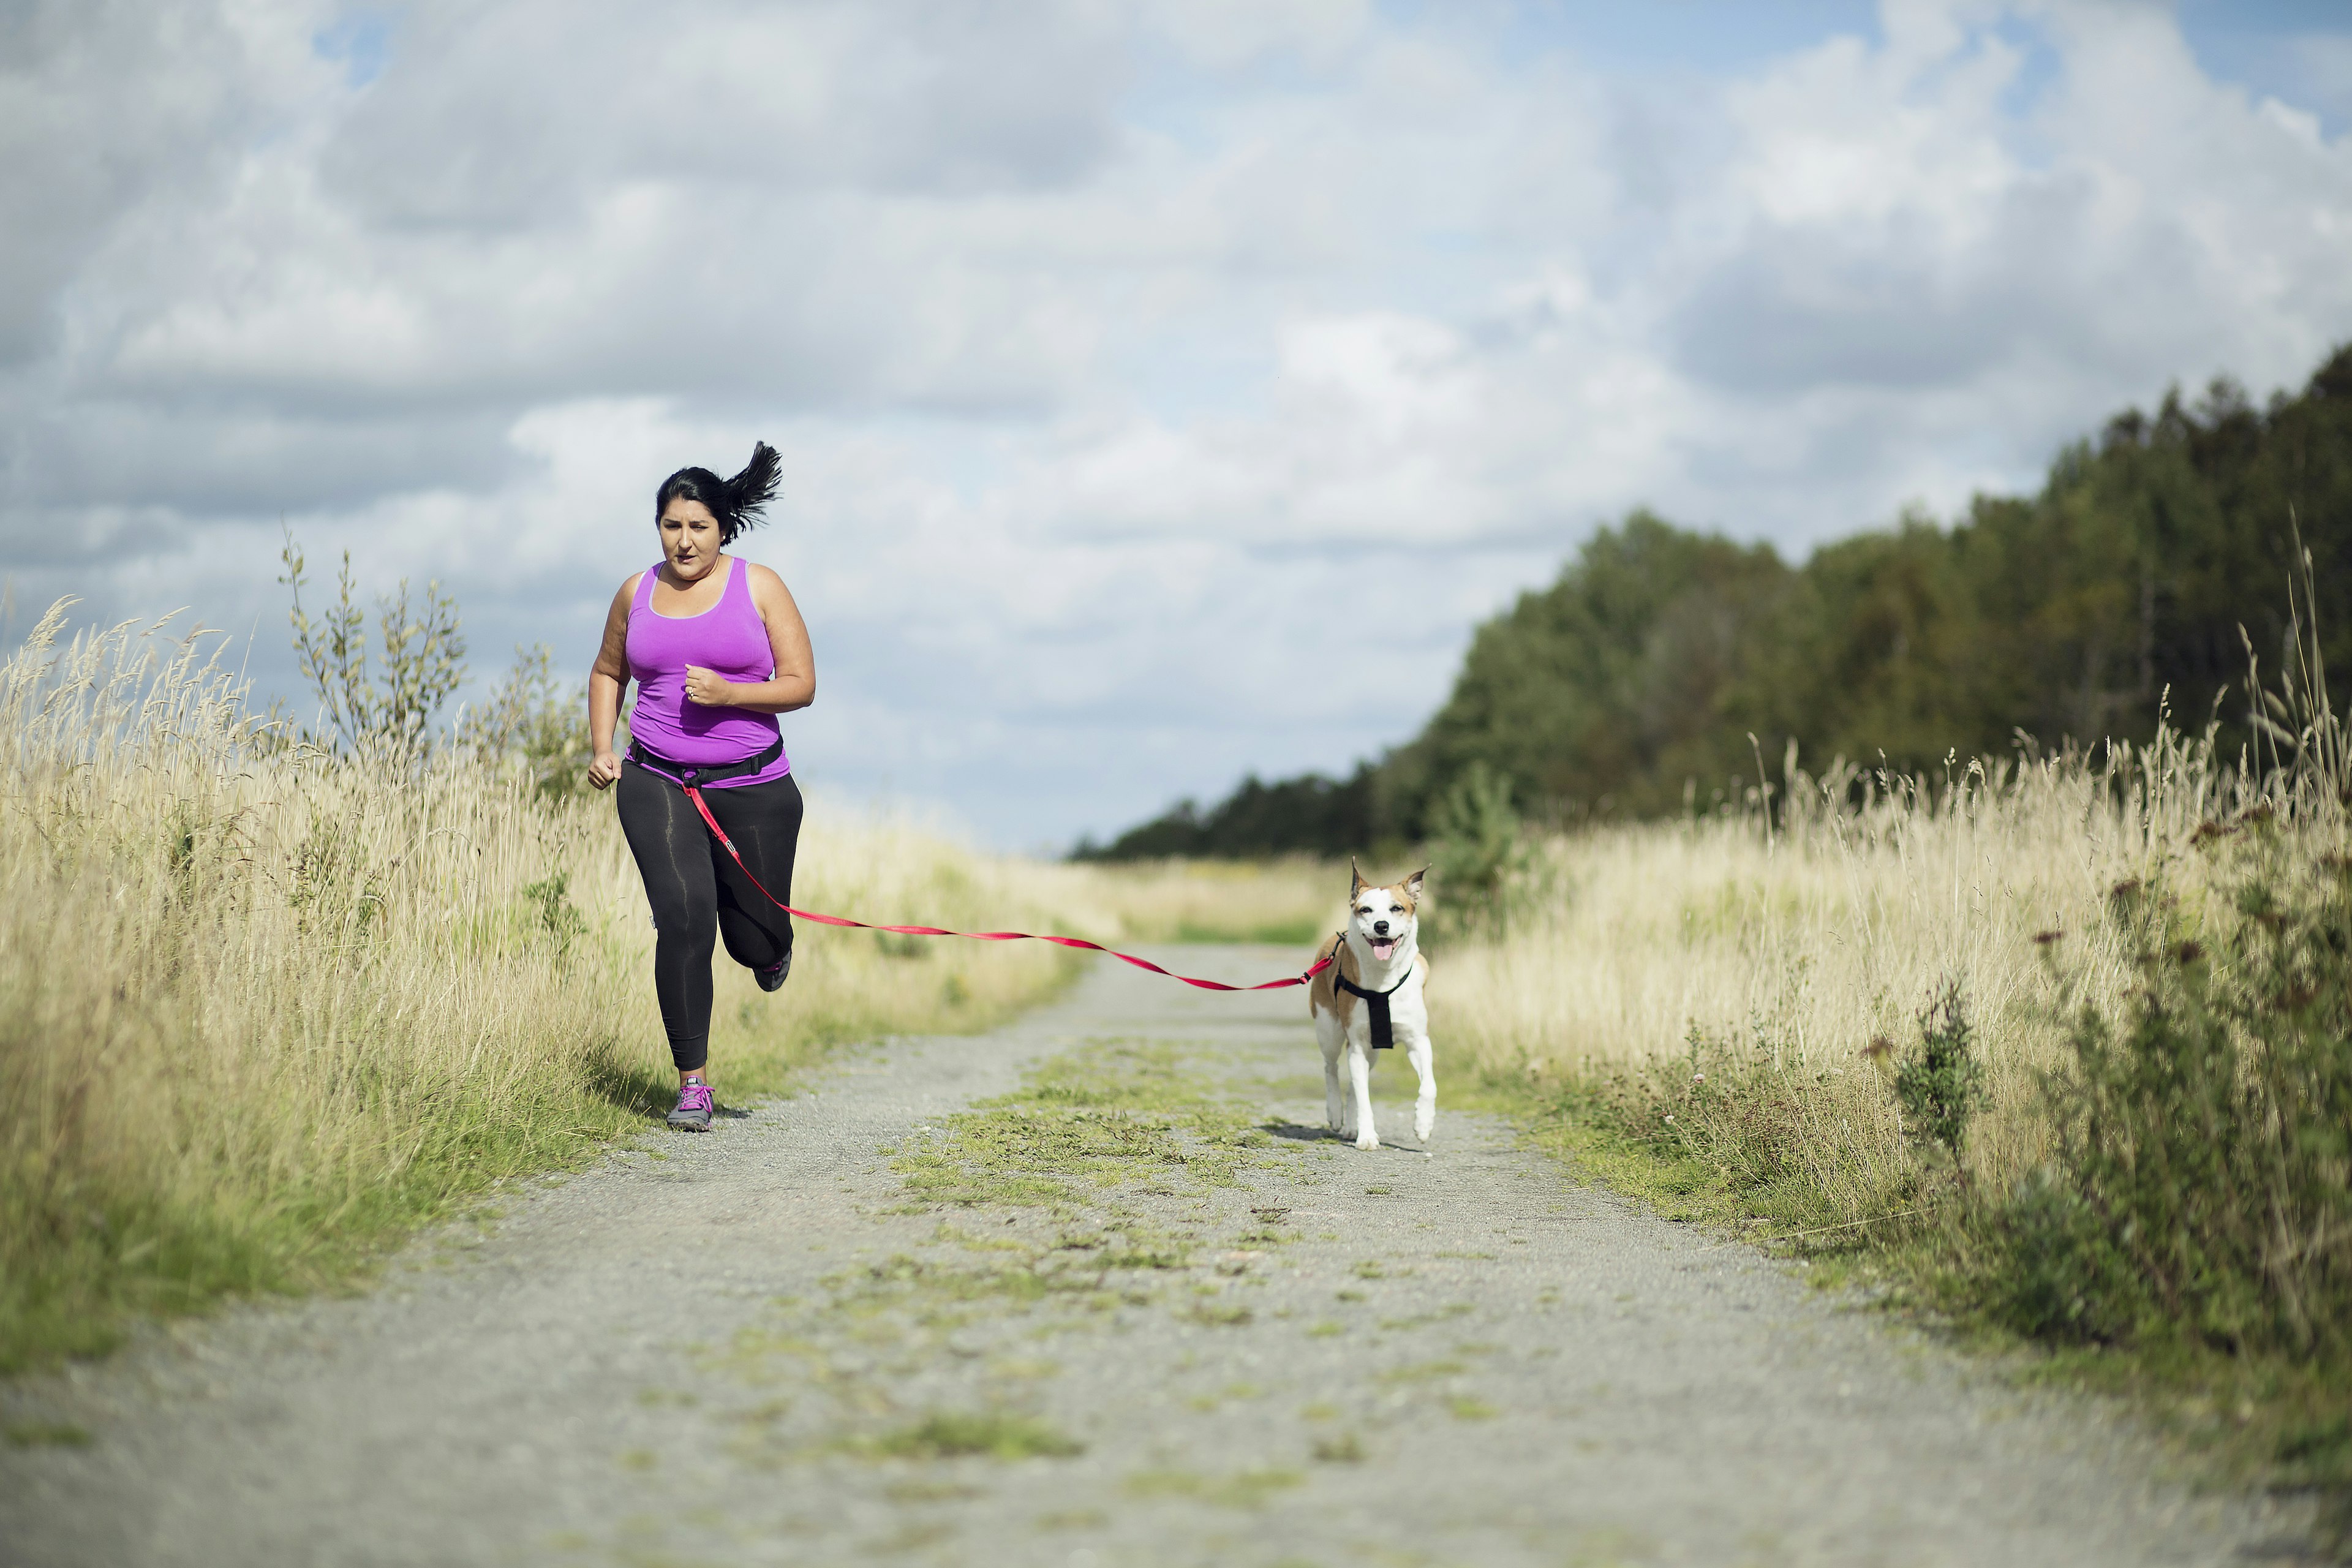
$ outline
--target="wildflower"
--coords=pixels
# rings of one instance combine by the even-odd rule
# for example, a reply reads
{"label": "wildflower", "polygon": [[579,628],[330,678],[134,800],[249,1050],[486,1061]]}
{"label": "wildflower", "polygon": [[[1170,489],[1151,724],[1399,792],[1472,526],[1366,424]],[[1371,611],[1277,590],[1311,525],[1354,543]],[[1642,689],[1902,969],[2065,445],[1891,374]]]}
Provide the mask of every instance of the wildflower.
{"label": "wildflower", "polygon": [[1705,1076],[1703,1072],[1695,1072],[1693,1076],[1693,1083],[1704,1083],[1705,1079]]}

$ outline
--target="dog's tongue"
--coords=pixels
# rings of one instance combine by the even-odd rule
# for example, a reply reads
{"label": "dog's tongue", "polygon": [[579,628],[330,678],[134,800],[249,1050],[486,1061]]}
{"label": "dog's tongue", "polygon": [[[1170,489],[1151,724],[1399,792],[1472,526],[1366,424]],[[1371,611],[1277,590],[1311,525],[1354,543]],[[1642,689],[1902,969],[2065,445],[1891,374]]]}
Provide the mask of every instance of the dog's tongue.
{"label": "dog's tongue", "polygon": [[1396,945],[1395,941],[1385,941],[1374,940],[1371,944],[1372,951],[1376,960],[1386,962],[1391,958]]}

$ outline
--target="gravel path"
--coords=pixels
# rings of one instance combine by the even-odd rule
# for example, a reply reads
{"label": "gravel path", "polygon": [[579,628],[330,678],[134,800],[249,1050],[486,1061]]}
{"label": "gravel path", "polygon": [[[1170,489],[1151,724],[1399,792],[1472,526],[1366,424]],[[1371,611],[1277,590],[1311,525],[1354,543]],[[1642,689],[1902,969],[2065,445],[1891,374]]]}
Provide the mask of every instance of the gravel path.
{"label": "gravel path", "polygon": [[[1211,996],[1106,963],[1063,1002],[985,1038],[905,1041],[843,1060],[805,1093],[724,1120],[710,1137],[667,1137],[420,1244],[364,1296],[244,1310],[146,1339],[109,1363],[0,1387],[0,1414],[16,1433],[80,1427],[89,1444],[0,1447],[0,1560],[11,1564],[1087,1564],[2204,1563],[2291,1556],[2289,1521],[2258,1502],[2193,1495],[2163,1483],[2156,1452],[2095,1407],[2019,1392],[1969,1363],[1808,1290],[1801,1271],[1630,1210],[1516,1146],[1505,1127],[1444,1109],[1431,1148],[1360,1152],[1320,1137],[1320,1066],[1297,993]],[[1051,1088],[1006,1110],[957,1114],[1072,1061],[1171,1074],[1171,1110],[1070,1111]],[[1256,979],[1293,965],[1289,952],[1190,948],[1166,960],[1190,973]],[[1411,1138],[1401,1068],[1375,1075],[1382,1136]],[[940,1204],[978,1148],[1009,1151],[958,1203]]]}

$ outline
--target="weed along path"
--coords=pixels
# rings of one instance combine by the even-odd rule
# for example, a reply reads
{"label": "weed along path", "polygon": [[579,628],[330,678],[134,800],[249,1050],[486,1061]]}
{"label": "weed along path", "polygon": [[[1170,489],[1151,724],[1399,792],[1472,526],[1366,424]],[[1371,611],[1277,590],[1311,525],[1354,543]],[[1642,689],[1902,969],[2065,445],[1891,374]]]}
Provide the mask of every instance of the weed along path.
{"label": "weed along path", "polygon": [[[2282,1539],[2257,1505],[2171,1489],[2150,1448],[2088,1406],[2033,1397],[1818,1296],[1784,1265],[1633,1212],[1517,1147],[1505,1126],[1443,1109],[1433,1148],[1360,1152],[1321,1136],[1320,1066],[1297,993],[1208,996],[1106,962],[1063,1002],[986,1037],[901,1042],[841,1060],[801,1095],[726,1118],[709,1137],[665,1137],[421,1245],[361,1296],[244,1310],[148,1340],[109,1363],[0,1389],[0,1558],[13,1564],[1039,1564],[2209,1563]],[[1191,973],[1256,980],[1296,962],[1288,952],[1189,949],[1165,959]],[[1382,1134],[1412,1142],[1401,1068],[1377,1078]]]}

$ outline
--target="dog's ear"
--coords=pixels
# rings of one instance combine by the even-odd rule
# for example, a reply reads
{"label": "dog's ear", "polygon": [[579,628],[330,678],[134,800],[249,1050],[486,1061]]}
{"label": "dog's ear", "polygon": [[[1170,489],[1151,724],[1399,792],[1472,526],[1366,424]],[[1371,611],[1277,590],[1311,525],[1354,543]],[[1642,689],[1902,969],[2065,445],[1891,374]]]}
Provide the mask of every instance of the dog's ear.
{"label": "dog's ear", "polygon": [[1424,880],[1430,868],[1426,866],[1407,878],[1401,885],[1406,895],[1417,904],[1423,895]]}
{"label": "dog's ear", "polygon": [[1349,897],[1351,900],[1366,888],[1370,885],[1361,875],[1354,857],[1350,857],[1351,885]]}

